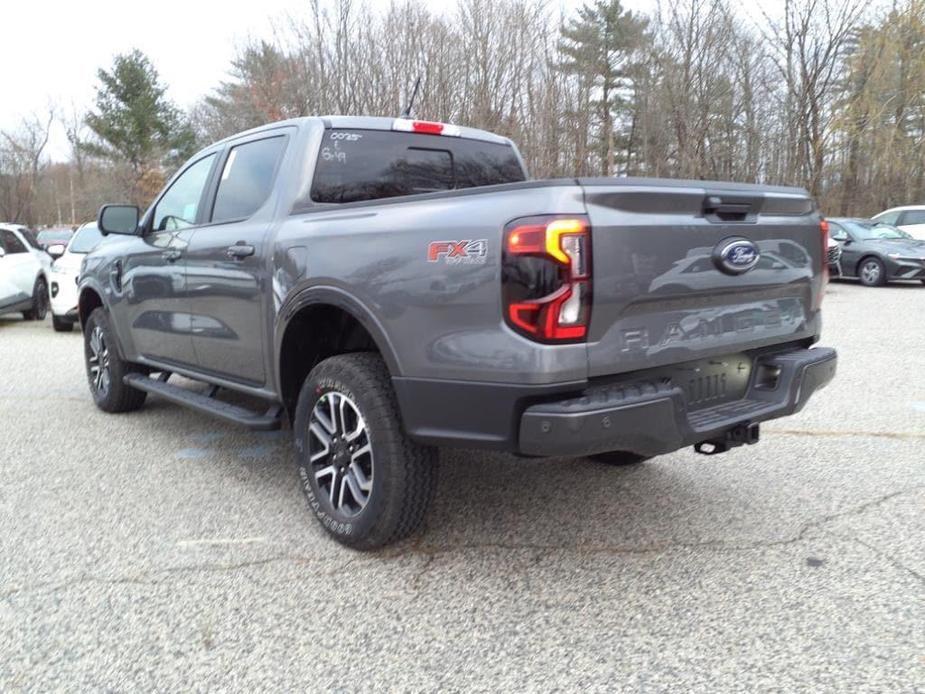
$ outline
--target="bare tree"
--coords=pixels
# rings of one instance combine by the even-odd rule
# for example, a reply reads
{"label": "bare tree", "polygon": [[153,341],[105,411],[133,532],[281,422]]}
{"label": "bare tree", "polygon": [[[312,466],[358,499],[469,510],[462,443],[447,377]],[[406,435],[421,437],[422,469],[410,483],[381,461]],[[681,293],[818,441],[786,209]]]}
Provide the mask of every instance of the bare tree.
{"label": "bare tree", "polygon": [[35,224],[36,220],[33,204],[48,163],[43,155],[49,139],[51,127],[55,116],[53,108],[49,110],[46,116],[32,115],[25,118],[15,131],[0,131],[0,217],[7,221],[20,222],[30,226]]}

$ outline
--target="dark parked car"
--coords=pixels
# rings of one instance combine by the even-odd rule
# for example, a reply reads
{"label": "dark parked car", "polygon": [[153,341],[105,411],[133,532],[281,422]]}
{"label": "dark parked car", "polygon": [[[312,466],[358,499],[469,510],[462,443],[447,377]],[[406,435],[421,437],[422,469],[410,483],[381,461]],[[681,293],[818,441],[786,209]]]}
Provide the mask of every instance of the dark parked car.
{"label": "dark parked car", "polygon": [[856,277],[866,286],[881,286],[892,280],[920,280],[925,284],[925,241],[914,239],[907,233],[893,226],[863,219],[839,218],[829,218],[830,236],[840,244],[842,252],[839,264],[842,277]]}

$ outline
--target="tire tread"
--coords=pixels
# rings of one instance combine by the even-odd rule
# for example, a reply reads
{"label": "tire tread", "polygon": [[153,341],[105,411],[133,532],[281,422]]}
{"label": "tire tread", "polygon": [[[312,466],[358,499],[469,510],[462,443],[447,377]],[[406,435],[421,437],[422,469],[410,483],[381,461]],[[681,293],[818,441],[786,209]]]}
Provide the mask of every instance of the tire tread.
{"label": "tire tread", "polygon": [[125,384],[122,379],[125,374],[140,371],[139,367],[123,359],[122,352],[110,323],[108,314],[103,307],[98,307],[91,314],[85,326],[85,334],[91,330],[93,325],[98,324],[102,327],[110,349],[110,365],[112,380],[108,397],[104,402],[94,397],[97,406],[108,413],[122,413],[137,410],[144,404],[147,395],[145,391],[133,388]]}
{"label": "tire tread", "polygon": [[357,549],[374,549],[397,542],[413,534],[421,525],[435,493],[437,476],[436,450],[411,440],[403,430],[398,406],[387,367],[379,354],[372,352],[357,352],[333,356],[319,363],[311,372],[305,383],[324,377],[353,384],[365,402],[364,415],[369,423],[377,427],[373,432],[380,437],[379,446],[385,449],[385,454],[398,464],[399,473],[390,482],[390,486],[398,488],[399,492],[386,495],[380,519],[369,533],[356,539],[333,535],[341,542]]}

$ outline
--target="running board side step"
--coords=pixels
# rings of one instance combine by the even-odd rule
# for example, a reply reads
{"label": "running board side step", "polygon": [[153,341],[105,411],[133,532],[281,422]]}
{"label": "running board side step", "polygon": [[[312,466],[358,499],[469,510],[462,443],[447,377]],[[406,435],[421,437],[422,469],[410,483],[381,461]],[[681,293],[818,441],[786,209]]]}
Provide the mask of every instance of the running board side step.
{"label": "running board side step", "polygon": [[160,378],[154,379],[138,373],[129,373],[124,376],[123,382],[127,385],[161,397],[175,403],[243,426],[253,430],[275,430],[281,428],[282,416],[282,406],[272,405],[265,414],[259,414],[247,409],[215,399],[216,387],[211,388],[208,395],[197,393],[175,385],[170,384]]}

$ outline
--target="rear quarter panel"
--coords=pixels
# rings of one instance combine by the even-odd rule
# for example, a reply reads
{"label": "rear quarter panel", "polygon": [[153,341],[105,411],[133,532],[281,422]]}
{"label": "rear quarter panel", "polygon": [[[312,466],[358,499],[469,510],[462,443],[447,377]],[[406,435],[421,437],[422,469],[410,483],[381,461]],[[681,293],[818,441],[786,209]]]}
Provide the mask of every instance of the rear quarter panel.
{"label": "rear quarter panel", "polygon": [[[323,207],[285,219],[276,239],[274,286],[283,326],[303,297],[326,288],[342,289],[363,306],[385,332],[394,352],[396,376],[526,384],[568,381],[587,378],[587,350],[585,345],[537,345],[508,329],[502,317],[500,276],[503,226],[510,220],[523,216],[550,213],[583,214],[582,191],[572,180],[499,186],[486,189]],[[453,263],[445,254],[433,261],[427,254],[432,241],[485,241],[485,258]]]}

